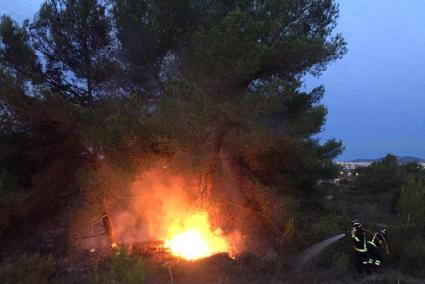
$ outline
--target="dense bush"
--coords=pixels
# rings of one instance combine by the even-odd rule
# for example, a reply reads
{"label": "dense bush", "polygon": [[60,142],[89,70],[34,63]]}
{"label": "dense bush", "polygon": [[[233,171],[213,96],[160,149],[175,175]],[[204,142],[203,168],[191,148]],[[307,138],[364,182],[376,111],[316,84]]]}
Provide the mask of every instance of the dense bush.
{"label": "dense bush", "polygon": [[339,234],[344,233],[347,229],[350,223],[350,217],[347,215],[342,213],[336,212],[331,211],[326,215],[318,220],[319,221],[312,225],[312,234],[317,241],[322,240],[327,237],[330,237]]}
{"label": "dense bush", "polygon": [[98,273],[97,277],[98,283],[110,283],[135,284],[139,284],[144,282],[145,274],[142,257],[138,255],[130,255],[126,247],[121,247],[117,252],[113,253],[109,261],[108,266],[108,270],[103,272]]}
{"label": "dense bush", "polygon": [[[359,216],[365,228],[375,231],[384,226],[388,231],[387,239],[390,251],[389,257],[384,253],[386,266],[399,269],[405,273],[423,277],[425,273],[425,263],[420,259],[425,259],[425,196],[424,175],[425,171],[418,163],[398,164],[395,156],[389,155],[384,159],[376,162],[369,166],[359,170],[360,176],[354,179],[353,189],[343,190],[337,199],[331,205],[334,210],[345,211],[349,210],[351,214]],[[332,229],[328,228],[324,231]]]}
{"label": "dense bush", "polygon": [[145,273],[143,261],[141,255],[131,255],[126,248],[122,248],[114,252],[109,259],[102,260],[98,259],[92,263],[88,262],[87,256],[76,263],[74,267],[69,266],[65,269],[56,264],[56,259],[50,256],[45,257],[38,254],[25,254],[20,256],[16,259],[3,262],[0,267],[0,283],[9,284],[33,284],[56,283],[92,283],[137,284],[144,283]]}
{"label": "dense bush", "polygon": [[408,179],[406,183],[402,186],[400,196],[396,207],[398,211],[399,221],[402,225],[407,226],[414,225],[418,231],[425,231],[425,186],[423,182],[414,176],[412,174]]}
{"label": "dense bush", "polygon": [[425,260],[425,186],[419,177],[411,175],[401,189],[399,198],[396,207],[398,211],[398,223],[391,240],[393,247],[393,253],[392,260],[404,271],[425,277],[425,262],[420,260]]}
{"label": "dense bush", "polygon": [[[319,267],[330,269],[339,273],[348,271],[351,267],[351,239],[347,238],[344,238],[333,244],[318,256],[316,262]],[[318,242],[333,236],[345,233],[350,223],[350,218],[346,214],[334,211],[330,211],[329,213],[318,219],[318,221],[311,226],[313,242]]]}
{"label": "dense bush", "polygon": [[374,162],[370,166],[358,169],[359,175],[355,182],[356,189],[357,188],[367,192],[374,194],[397,190],[402,185],[403,181],[403,171],[402,167],[398,164],[397,157],[389,154],[383,160]]}
{"label": "dense bush", "polygon": [[18,258],[14,261],[7,261],[1,264],[0,269],[0,283],[11,284],[19,283],[24,284],[29,284],[48,283],[49,279],[53,277],[55,270],[55,265],[54,261],[52,257],[44,257],[37,254],[24,254]]}
{"label": "dense bush", "polygon": [[421,231],[414,225],[402,225],[393,230],[392,234],[389,238],[390,248],[390,255],[388,259],[391,264],[405,273],[421,277],[425,277],[425,264],[423,260],[425,259],[425,233]]}

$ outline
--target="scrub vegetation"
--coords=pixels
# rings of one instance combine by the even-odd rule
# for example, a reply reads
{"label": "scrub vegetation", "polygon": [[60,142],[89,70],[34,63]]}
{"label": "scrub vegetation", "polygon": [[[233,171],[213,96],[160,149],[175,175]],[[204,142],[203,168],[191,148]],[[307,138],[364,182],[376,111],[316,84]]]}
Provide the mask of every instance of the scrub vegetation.
{"label": "scrub vegetation", "polygon": [[[317,198],[330,212],[334,212],[323,219],[319,224],[325,234],[333,229],[328,227],[330,223],[334,226],[341,224],[341,218],[345,218],[346,224],[352,216],[357,216],[364,222],[363,226],[373,232],[377,231],[381,228],[387,229],[388,233],[387,239],[389,246],[390,254],[385,256],[385,266],[390,269],[423,279],[425,275],[425,267],[422,262],[417,260],[424,258],[424,237],[425,231],[423,225],[425,215],[423,210],[425,203],[425,169],[419,164],[414,162],[403,164],[398,164],[396,156],[389,155],[367,167],[357,169],[358,176],[344,177],[338,185],[322,185],[322,195]],[[332,257],[339,256],[344,260],[349,259],[350,253],[342,247],[350,245],[342,242],[323,255],[323,263],[331,266],[336,265],[335,269],[339,269],[340,261],[333,263]],[[343,270],[349,270],[352,265],[348,260]],[[377,183],[377,177],[383,181]],[[343,251],[343,256],[338,255]],[[333,199],[327,199],[330,195]]]}
{"label": "scrub vegetation", "polygon": [[[327,110],[320,102],[325,92],[323,85],[306,92],[302,86],[306,75],[319,76],[331,62],[342,57],[347,50],[345,40],[334,31],[338,16],[338,6],[331,0],[210,1],[198,0],[104,0],[46,0],[33,19],[21,24],[4,14],[0,20],[0,254],[2,262],[0,277],[1,283],[138,283],[169,276],[168,271],[124,250],[99,259],[79,249],[80,241],[91,227],[102,218],[108,243],[115,244],[111,216],[129,203],[130,197],[127,188],[137,175],[166,163],[168,167],[198,181],[202,190],[199,198],[224,213],[235,204],[226,193],[211,192],[223,172],[236,176],[239,211],[248,210],[252,219],[240,229],[247,232],[248,251],[234,261],[216,256],[195,264],[181,263],[173,266],[175,281],[183,283],[218,282],[302,282],[307,279],[352,279],[349,243],[340,242],[315,262],[317,269],[303,275],[298,275],[288,261],[301,250],[322,239],[346,231],[353,213],[374,228],[379,222],[389,227],[393,251],[388,261],[391,268],[416,277],[424,277],[425,237],[424,170],[415,164],[398,165],[391,156],[360,171],[359,177],[337,185],[331,183],[340,170],[332,161],[343,149],[342,142],[335,139],[320,142],[316,137],[325,123]],[[255,245],[260,240],[267,244],[265,249]]]}

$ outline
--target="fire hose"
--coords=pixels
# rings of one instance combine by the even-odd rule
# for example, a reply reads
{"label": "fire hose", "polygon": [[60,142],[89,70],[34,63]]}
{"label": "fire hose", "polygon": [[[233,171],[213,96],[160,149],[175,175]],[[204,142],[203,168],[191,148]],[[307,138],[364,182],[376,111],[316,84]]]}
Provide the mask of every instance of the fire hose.
{"label": "fire hose", "polygon": [[[381,233],[381,235],[383,242],[382,246],[385,250],[388,256],[389,254],[390,256],[390,253],[387,242],[384,236]],[[371,231],[363,228],[363,232],[364,231],[373,236],[374,234],[376,234]],[[347,236],[351,235],[351,230],[347,230],[345,233],[346,237]]]}

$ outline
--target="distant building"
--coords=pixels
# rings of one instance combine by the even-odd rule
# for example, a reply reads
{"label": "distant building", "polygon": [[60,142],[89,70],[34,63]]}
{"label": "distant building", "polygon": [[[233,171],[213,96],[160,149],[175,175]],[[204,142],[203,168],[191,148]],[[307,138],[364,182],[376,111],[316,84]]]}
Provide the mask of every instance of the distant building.
{"label": "distant building", "polygon": [[370,161],[352,162],[354,161],[350,162],[337,161],[336,163],[339,165],[340,165],[346,170],[354,170],[360,167],[366,167],[372,164],[372,162]]}
{"label": "distant building", "polygon": [[[340,165],[346,170],[354,170],[361,167],[366,167],[371,165],[373,161],[346,161],[348,162],[342,161],[337,161],[336,164]],[[418,162],[418,164],[425,168],[425,162]]]}

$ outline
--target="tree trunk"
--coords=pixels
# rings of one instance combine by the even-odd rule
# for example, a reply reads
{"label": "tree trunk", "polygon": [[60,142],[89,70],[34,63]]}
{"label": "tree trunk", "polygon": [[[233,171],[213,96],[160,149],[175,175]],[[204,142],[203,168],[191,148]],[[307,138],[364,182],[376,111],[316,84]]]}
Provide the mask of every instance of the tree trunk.
{"label": "tree trunk", "polygon": [[104,192],[103,203],[104,211],[103,213],[102,222],[107,239],[107,243],[108,247],[113,248],[117,247],[115,232],[115,228],[111,217],[110,216],[108,204],[106,195]]}

